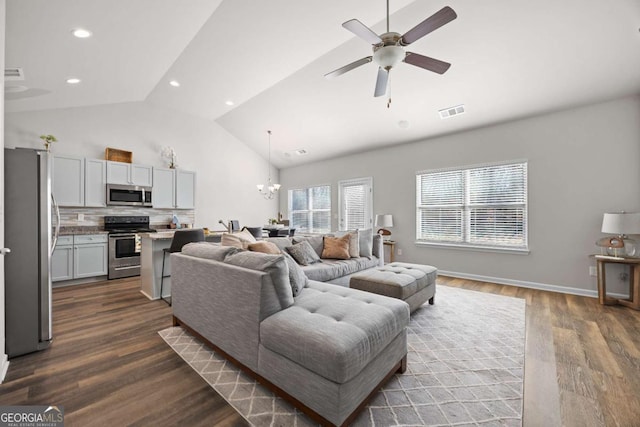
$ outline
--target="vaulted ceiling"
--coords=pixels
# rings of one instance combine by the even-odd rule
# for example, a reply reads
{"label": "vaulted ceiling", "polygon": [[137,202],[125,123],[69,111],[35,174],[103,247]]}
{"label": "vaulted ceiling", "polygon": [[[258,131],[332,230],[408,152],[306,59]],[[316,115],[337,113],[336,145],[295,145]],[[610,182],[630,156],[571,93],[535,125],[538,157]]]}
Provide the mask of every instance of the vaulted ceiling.
{"label": "vaulted ceiling", "polygon": [[[390,108],[386,107],[389,96],[373,98],[377,66],[371,62],[334,79],[324,79],[325,73],[371,54],[371,46],[340,25],[355,17],[379,34],[386,31],[386,2],[378,0],[304,2],[291,0],[138,0],[120,3],[110,0],[7,0],[6,68],[19,67],[24,70],[24,81],[6,81],[5,111],[15,112],[129,102],[148,102],[214,121],[261,154],[267,157],[267,129],[272,130],[272,158],[279,168],[383,146],[422,139],[640,92],[640,3],[636,0],[446,1],[390,0],[390,30],[402,34],[446,5],[456,10],[458,18],[412,44],[407,49],[453,64],[443,76],[402,62],[390,72]],[[442,120],[437,111],[464,103],[465,114]],[[82,26],[94,34],[85,40],[72,37],[71,30]],[[73,86],[64,81],[71,76],[82,80]],[[168,85],[171,80],[179,81],[180,87]],[[294,153],[304,148],[306,156]]]}

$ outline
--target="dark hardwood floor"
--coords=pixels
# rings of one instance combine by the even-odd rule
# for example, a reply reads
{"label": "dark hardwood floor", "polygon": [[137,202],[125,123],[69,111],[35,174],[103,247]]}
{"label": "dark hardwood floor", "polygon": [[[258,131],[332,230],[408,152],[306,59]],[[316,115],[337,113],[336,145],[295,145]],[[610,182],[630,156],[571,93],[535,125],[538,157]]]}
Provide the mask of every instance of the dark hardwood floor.
{"label": "dark hardwood floor", "polygon": [[[156,332],[171,325],[171,310],[163,301],[148,301],[139,291],[139,279],[130,279],[54,289],[54,342],[48,350],[12,359],[5,382],[0,386],[0,405],[64,405],[66,426],[110,425],[169,426],[182,425],[235,426],[247,423],[166,345]],[[527,343],[526,347],[524,417],[524,426],[640,426],[640,313],[624,307],[600,306],[595,299],[439,276],[437,284],[527,299]]]}

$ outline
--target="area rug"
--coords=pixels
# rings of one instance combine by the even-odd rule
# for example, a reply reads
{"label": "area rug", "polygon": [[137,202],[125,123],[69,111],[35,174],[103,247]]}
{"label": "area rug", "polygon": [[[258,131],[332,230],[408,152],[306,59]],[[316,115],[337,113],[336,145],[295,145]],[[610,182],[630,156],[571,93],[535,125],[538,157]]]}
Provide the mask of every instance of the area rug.
{"label": "area rug", "polygon": [[[524,367],[525,329],[525,300],[443,286],[438,286],[435,305],[425,305],[413,313],[408,330],[408,370],[403,374],[396,374],[371,401],[354,422],[356,426],[521,426]],[[315,424],[284,400],[278,398],[247,375],[179,327],[172,327],[158,332],[164,340],[253,426],[310,426]]]}

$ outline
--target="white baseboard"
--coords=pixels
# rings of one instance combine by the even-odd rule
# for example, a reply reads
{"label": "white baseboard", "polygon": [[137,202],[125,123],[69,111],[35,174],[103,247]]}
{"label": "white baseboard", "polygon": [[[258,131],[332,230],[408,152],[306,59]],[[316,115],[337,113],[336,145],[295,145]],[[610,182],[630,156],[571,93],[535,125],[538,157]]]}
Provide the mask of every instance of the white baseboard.
{"label": "white baseboard", "polygon": [[[582,296],[597,298],[598,294],[597,290],[590,290],[565,286],[561,286],[534,282],[486,276],[472,274],[438,270],[438,275],[448,276],[452,277],[506,285],[561,293]],[[628,298],[628,295],[613,293],[608,293],[609,296],[617,298]]]}
{"label": "white baseboard", "polygon": [[1,356],[0,354],[0,383],[2,383],[3,382],[7,372],[9,364],[8,357],[6,354],[2,354]]}

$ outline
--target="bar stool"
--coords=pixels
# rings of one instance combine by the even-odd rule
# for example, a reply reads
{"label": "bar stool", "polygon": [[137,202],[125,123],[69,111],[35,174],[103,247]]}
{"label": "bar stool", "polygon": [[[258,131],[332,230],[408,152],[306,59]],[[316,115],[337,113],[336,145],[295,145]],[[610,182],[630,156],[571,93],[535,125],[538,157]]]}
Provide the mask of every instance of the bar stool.
{"label": "bar stool", "polygon": [[162,296],[164,277],[171,277],[171,275],[165,275],[165,264],[166,254],[169,254],[181,251],[184,245],[194,242],[201,242],[205,240],[203,229],[189,229],[187,230],[179,230],[175,231],[170,247],[163,249],[163,258],[161,278],[160,297],[164,301],[171,307],[171,300],[168,301]]}

